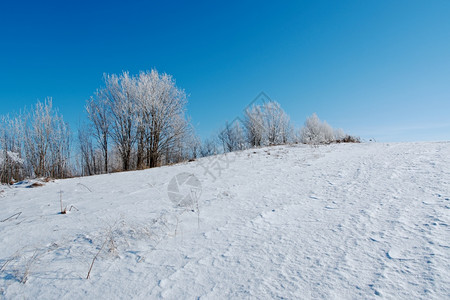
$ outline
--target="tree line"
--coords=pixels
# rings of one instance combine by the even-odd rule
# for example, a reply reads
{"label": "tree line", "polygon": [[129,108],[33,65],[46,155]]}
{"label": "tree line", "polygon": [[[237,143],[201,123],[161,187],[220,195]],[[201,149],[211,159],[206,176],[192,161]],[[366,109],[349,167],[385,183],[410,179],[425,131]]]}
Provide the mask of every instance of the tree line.
{"label": "tree line", "polygon": [[62,116],[52,105],[52,101],[49,97],[43,103],[39,102],[32,108],[31,112],[25,112],[15,116],[11,116],[7,115],[0,118],[0,145],[1,149],[0,158],[0,178],[2,183],[8,183],[30,177],[66,178],[72,174],[70,161],[71,147],[71,136],[69,127],[64,121]]}
{"label": "tree line", "polygon": [[242,150],[249,148],[293,143],[318,144],[327,144],[335,142],[359,142],[359,139],[345,134],[342,130],[336,130],[321,120],[314,114],[306,120],[304,127],[299,130],[294,128],[287,113],[282,109],[279,103],[272,101],[247,108],[242,117],[231,124],[227,122],[217,135],[202,141],[197,137],[186,113],[187,98],[185,91],[176,86],[174,78],[170,75],[153,70],[134,75],[124,72],[120,74],[104,75],[104,83],[85,104],[86,121],[78,127],[76,143],[73,143],[70,129],[57,109],[53,107],[51,98],[37,104],[28,112],[24,112],[14,116],[7,115],[0,118],[0,179],[3,184],[35,177],[64,178],[75,176],[82,176],[157,167],[221,153]]}

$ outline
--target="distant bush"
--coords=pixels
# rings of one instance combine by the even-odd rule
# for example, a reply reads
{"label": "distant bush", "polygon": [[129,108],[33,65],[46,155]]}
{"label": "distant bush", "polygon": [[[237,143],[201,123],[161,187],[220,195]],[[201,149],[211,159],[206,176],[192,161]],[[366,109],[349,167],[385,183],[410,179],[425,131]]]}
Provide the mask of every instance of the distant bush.
{"label": "distant bush", "polygon": [[294,130],[289,117],[278,102],[272,101],[263,104],[251,106],[245,110],[243,118],[230,124],[227,122],[224,127],[220,132],[218,136],[218,140],[222,145],[224,153],[242,150],[254,147],[279,145],[286,144],[295,141]]}
{"label": "distant bush", "polygon": [[336,140],[337,143],[360,143],[361,141],[359,137],[352,136],[348,135],[347,134],[344,138]]}
{"label": "distant bush", "polygon": [[342,143],[359,143],[360,141],[359,137],[351,136],[347,134],[341,129],[334,129],[325,121],[321,121],[315,113],[313,115],[307,118],[303,127],[300,132],[300,141],[305,144],[317,145],[321,144]]}

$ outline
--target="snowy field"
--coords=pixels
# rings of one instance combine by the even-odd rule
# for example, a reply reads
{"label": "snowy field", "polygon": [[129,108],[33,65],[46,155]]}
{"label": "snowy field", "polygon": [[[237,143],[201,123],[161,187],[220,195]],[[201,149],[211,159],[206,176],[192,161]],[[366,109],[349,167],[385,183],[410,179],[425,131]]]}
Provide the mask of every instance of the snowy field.
{"label": "snowy field", "polygon": [[[148,170],[55,181],[36,188],[27,188],[30,183],[0,188],[0,299],[86,299],[112,298],[215,299],[323,298],[330,299],[450,299],[450,142],[441,143],[343,144],[313,148],[305,146],[282,146],[243,151],[236,154],[200,159],[194,162]],[[174,178],[183,179],[183,173],[192,174],[177,192]],[[70,212],[60,215],[60,198]],[[181,207],[174,205],[178,195],[188,195],[181,202]],[[91,266],[90,279],[85,279]]]}

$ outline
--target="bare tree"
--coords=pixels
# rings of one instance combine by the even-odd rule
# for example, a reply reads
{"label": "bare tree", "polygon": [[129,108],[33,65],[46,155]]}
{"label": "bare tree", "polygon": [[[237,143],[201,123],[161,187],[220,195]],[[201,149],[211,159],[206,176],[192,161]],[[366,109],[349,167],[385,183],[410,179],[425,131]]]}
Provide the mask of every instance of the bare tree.
{"label": "bare tree", "polygon": [[143,72],[131,77],[127,71],[119,75],[104,75],[105,87],[96,92],[93,98],[88,102],[86,109],[94,129],[95,137],[103,152],[105,160],[104,165],[106,171],[108,167],[108,136],[110,136],[122,160],[122,170],[128,170],[132,168],[155,167],[162,163],[169,163],[186,159],[190,156],[187,144],[191,143],[193,133],[190,131],[189,122],[185,117],[186,95],[184,91],[176,87],[174,79],[169,74],[160,74],[155,70]]}
{"label": "bare tree", "polygon": [[217,142],[215,138],[206,138],[201,145],[199,152],[200,157],[205,157],[218,154],[219,152],[217,146]]}
{"label": "bare tree", "polygon": [[137,98],[136,89],[133,78],[129,76],[128,72],[123,72],[120,76],[114,75],[104,75],[105,87],[102,91],[102,97],[107,100],[108,105],[111,115],[111,136],[116,145],[121,157],[123,170],[128,170],[132,167],[130,166],[132,150],[136,140],[136,118],[135,118]]}
{"label": "bare tree", "polygon": [[293,139],[293,129],[290,123],[289,117],[277,102],[271,101],[259,106],[254,106],[246,110],[244,116],[244,124],[248,143],[253,147],[290,143]]}
{"label": "bare tree", "polygon": [[22,130],[23,124],[20,116],[11,118],[10,116],[1,116],[0,121],[0,182],[5,183],[10,183],[16,180],[22,180],[25,176],[24,161],[22,157]]}
{"label": "bare tree", "polygon": [[339,128],[333,130],[334,132],[334,139],[337,141],[341,141],[347,136],[344,131],[343,129]]}
{"label": "bare tree", "polygon": [[238,121],[234,121],[231,125],[226,121],[225,128],[219,133],[218,137],[223,146],[224,152],[231,152],[246,149],[247,143],[246,145],[245,139],[244,132],[242,127]]}
{"label": "bare tree", "polygon": [[33,110],[32,115],[28,116],[25,128],[25,150],[27,161],[31,166],[34,174],[39,177],[47,175],[45,171],[49,169],[48,155],[50,138],[51,128],[51,110],[52,104],[51,99],[47,99],[44,103],[38,102]]}
{"label": "bare tree", "polygon": [[324,141],[323,136],[323,134],[321,130],[322,126],[322,124],[316,113],[312,113],[314,114],[307,118],[305,122],[304,127],[301,128],[301,138],[303,143],[308,144],[319,144],[323,142]]}
{"label": "bare tree", "polygon": [[179,140],[176,147],[173,152],[179,153],[172,162],[178,162],[187,160],[192,159],[196,159],[200,154],[201,145],[201,141],[195,133],[194,126],[188,125],[186,129],[185,134],[183,138]]}
{"label": "bare tree", "polygon": [[111,111],[109,106],[108,97],[108,92],[105,88],[97,91],[93,97],[88,101],[85,107],[87,114],[92,126],[93,130],[93,135],[101,149],[103,156],[103,171],[108,174],[108,153],[109,139],[111,124]]}
{"label": "bare tree", "polygon": [[91,126],[81,125],[78,129],[78,138],[80,150],[81,160],[81,175],[86,176],[93,175],[98,173],[98,165],[95,150],[91,138],[93,135],[91,131]]}
{"label": "bare tree", "polygon": [[199,157],[200,155],[201,148],[202,144],[200,139],[195,133],[193,129],[192,132],[191,136],[187,139],[187,143],[188,147],[190,150],[190,154],[191,158],[195,159]]}
{"label": "bare tree", "polygon": [[322,126],[322,131],[323,135],[324,143],[331,143],[335,141],[336,140],[335,136],[335,132],[333,128],[325,121],[323,121]]}
{"label": "bare tree", "polygon": [[51,131],[49,147],[50,145],[50,165],[49,176],[53,178],[65,178],[70,176],[71,170],[70,158],[71,144],[71,136],[70,129],[67,123],[66,124],[61,116],[53,114],[52,117],[52,124]]}
{"label": "bare tree", "polygon": [[264,120],[264,124],[268,146],[269,145],[286,144],[291,140],[293,131],[290,122],[289,117],[284,111],[281,107],[279,103],[273,101],[263,104]]}
{"label": "bare tree", "polygon": [[244,116],[244,125],[247,137],[247,141],[251,147],[258,147],[263,145],[264,141],[265,130],[264,123],[264,118],[261,106],[257,106],[255,105],[245,111]]}
{"label": "bare tree", "polygon": [[326,144],[334,142],[336,140],[334,131],[332,127],[326,122],[322,122],[318,117],[316,113],[307,118],[305,122],[304,126],[301,130],[301,139],[303,143],[315,145],[320,144]]}
{"label": "bare tree", "polygon": [[164,153],[167,158],[167,152],[176,147],[188,134],[188,122],[185,117],[186,95],[184,91],[176,87],[174,79],[169,74],[160,74],[155,70],[148,72],[141,72],[136,79],[137,85],[139,110],[142,116],[138,119],[142,122],[142,130],[138,133],[143,135],[145,142],[147,165],[150,167],[156,167]]}
{"label": "bare tree", "polygon": [[52,107],[52,99],[48,98],[43,103],[38,101],[32,111],[28,116],[25,126],[24,135],[24,145],[26,161],[29,165],[31,169],[31,173],[38,177],[47,176],[57,178],[63,178],[70,175],[70,142],[71,136],[69,127],[64,121],[62,116]]}

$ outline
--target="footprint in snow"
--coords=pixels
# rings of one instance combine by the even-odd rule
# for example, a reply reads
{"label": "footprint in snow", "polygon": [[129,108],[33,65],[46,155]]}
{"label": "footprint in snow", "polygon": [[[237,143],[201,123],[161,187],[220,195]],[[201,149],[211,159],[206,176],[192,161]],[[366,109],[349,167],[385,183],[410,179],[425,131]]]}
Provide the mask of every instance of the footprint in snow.
{"label": "footprint in snow", "polygon": [[411,250],[412,249],[401,247],[395,247],[397,246],[393,247],[387,252],[386,253],[386,257],[390,260],[411,260],[415,258],[413,257],[412,257],[410,252]]}

